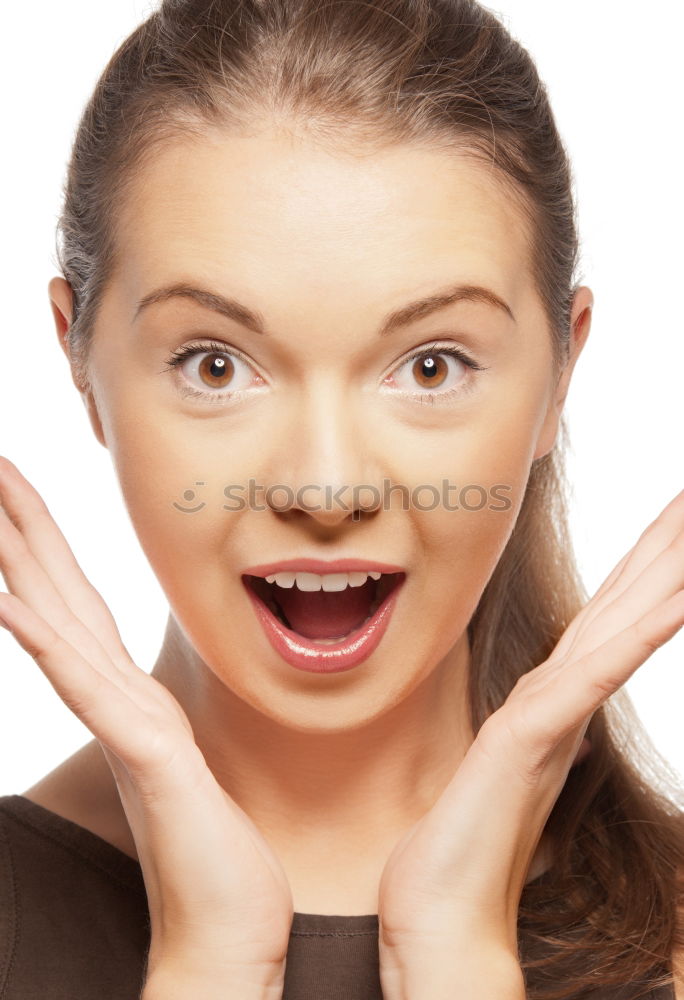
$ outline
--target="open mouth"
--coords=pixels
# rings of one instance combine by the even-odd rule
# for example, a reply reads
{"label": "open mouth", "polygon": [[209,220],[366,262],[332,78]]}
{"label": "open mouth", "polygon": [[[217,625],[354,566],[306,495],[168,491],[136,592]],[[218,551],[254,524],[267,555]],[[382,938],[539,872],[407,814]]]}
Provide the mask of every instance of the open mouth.
{"label": "open mouth", "polygon": [[262,577],[245,574],[243,580],[266,606],[282,625],[298,635],[325,643],[339,641],[360,628],[369,621],[383,602],[405,577],[405,572],[382,574],[378,580],[369,577],[362,586],[353,587],[348,584],[343,591],[303,591],[298,589],[296,582],[289,588],[270,583]]}

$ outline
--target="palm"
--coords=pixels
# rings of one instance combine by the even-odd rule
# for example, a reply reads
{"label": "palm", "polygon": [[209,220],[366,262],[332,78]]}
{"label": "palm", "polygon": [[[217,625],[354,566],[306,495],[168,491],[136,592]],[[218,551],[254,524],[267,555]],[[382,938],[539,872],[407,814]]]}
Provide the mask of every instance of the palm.
{"label": "palm", "polygon": [[504,704],[486,720],[446,788],[429,811],[402,836],[388,859],[379,886],[381,944],[434,939],[463,923],[465,911],[472,927],[475,915],[490,922],[498,910],[502,935],[511,938],[519,894],[547,820],[581,746],[593,713],[634,674],[654,650],[674,635],[684,622],[684,494],[682,490],[650,525],[564,632],[552,653],[544,663],[520,677]]}
{"label": "palm", "polygon": [[[196,743],[188,716],[169,690],[135,664],[126,650],[108,607],[80,569],[68,545],[38,493],[8,460],[0,457],[0,565],[10,593],[1,596],[0,612],[9,619],[14,637],[31,654],[63,701],[93,733],[110,765],[135,842],[146,883],[151,912],[162,912],[170,901],[190,929],[202,914],[212,914],[217,937],[222,934],[224,920],[231,925],[231,943],[242,961],[268,962],[278,960],[287,948],[293,907],[291,891],[283,868],[252,821],[216,781]],[[191,901],[178,898],[191,889]],[[164,885],[158,873],[166,872]]]}

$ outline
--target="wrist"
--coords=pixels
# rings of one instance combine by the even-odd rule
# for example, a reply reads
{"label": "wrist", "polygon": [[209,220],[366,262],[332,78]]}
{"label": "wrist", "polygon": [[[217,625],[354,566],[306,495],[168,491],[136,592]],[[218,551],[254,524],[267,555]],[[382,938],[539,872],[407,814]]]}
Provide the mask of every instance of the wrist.
{"label": "wrist", "polygon": [[196,1000],[200,997],[204,1000],[225,1000],[227,995],[239,1000],[283,1000],[285,961],[280,968],[264,968],[253,966],[227,964],[212,968],[202,964],[188,961],[179,956],[172,959],[158,961],[152,969],[148,969],[140,1000]]}
{"label": "wrist", "polygon": [[480,948],[472,948],[466,953],[458,948],[443,949],[400,958],[386,952],[380,960],[380,977],[384,1000],[526,1000],[525,982],[518,956],[505,949]]}

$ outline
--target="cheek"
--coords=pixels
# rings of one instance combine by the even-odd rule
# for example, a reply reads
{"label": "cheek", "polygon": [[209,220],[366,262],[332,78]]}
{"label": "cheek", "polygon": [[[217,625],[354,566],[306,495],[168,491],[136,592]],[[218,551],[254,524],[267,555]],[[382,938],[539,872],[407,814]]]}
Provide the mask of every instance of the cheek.
{"label": "cheek", "polygon": [[225,575],[226,558],[223,549],[223,540],[235,515],[223,509],[225,501],[217,475],[216,458],[210,464],[192,446],[192,440],[172,432],[167,421],[113,426],[111,452],[126,508],[141,546],[171,604],[188,588],[196,588],[200,579],[203,585],[215,567],[222,567]]}
{"label": "cheek", "polygon": [[439,536],[453,522],[476,534],[496,532],[498,525],[511,517],[510,510],[517,511],[522,500],[535,450],[542,411],[541,406],[513,408],[503,397],[496,407],[480,408],[464,415],[453,428],[424,433],[404,442],[402,457],[403,480],[412,487],[411,495],[418,497],[423,507],[431,506],[435,511],[430,520]]}
{"label": "cheek", "polygon": [[[475,425],[453,436],[446,455],[444,449],[427,454],[423,449],[421,462],[425,476],[438,467],[441,475],[424,479],[439,488],[440,503],[430,510],[413,512],[415,532],[421,540],[425,565],[430,567],[430,584],[433,600],[429,603],[430,624],[444,628],[445,615],[450,629],[460,632],[472,615],[513,531],[524,496],[534,452],[537,414],[517,412],[508,419],[489,420],[479,433]],[[448,492],[442,479],[447,479],[450,485]],[[430,491],[425,491],[425,498],[430,499]],[[458,621],[453,617],[456,608]]]}
{"label": "cheek", "polygon": [[418,532],[422,539],[425,565],[429,567],[429,587],[432,593],[428,606],[428,623],[437,631],[447,629],[457,634],[461,632],[471,617],[509,539],[517,518],[524,489],[517,485],[513,496],[507,493],[484,498],[484,505],[479,507],[483,496],[476,491],[468,490],[465,501],[470,509],[460,506],[457,490],[454,498],[460,509],[434,511],[421,514]]}

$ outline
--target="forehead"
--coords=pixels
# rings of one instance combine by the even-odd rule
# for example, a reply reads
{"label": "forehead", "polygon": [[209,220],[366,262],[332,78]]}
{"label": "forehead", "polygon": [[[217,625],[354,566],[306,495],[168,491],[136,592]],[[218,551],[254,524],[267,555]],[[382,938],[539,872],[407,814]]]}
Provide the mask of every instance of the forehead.
{"label": "forehead", "polygon": [[297,287],[322,294],[344,284],[349,295],[377,296],[378,282],[391,295],[403,293],[409,280],[412,287],[460,279],[487,282],[509,301],[518,297],[526,281],[527,230],[516,204],[487,167],[459,154],[410,146],[396,146],[364,155],[328,151],[288,133],[273,131],[247,136],[215,131],[202,138],[177,140],[157,149],[137,173],[118,218],[117,234],[122,276],[130,294],[136,296],[167,278],[199,277],[228,286],[254,287],[254,274],[274,287]]}

